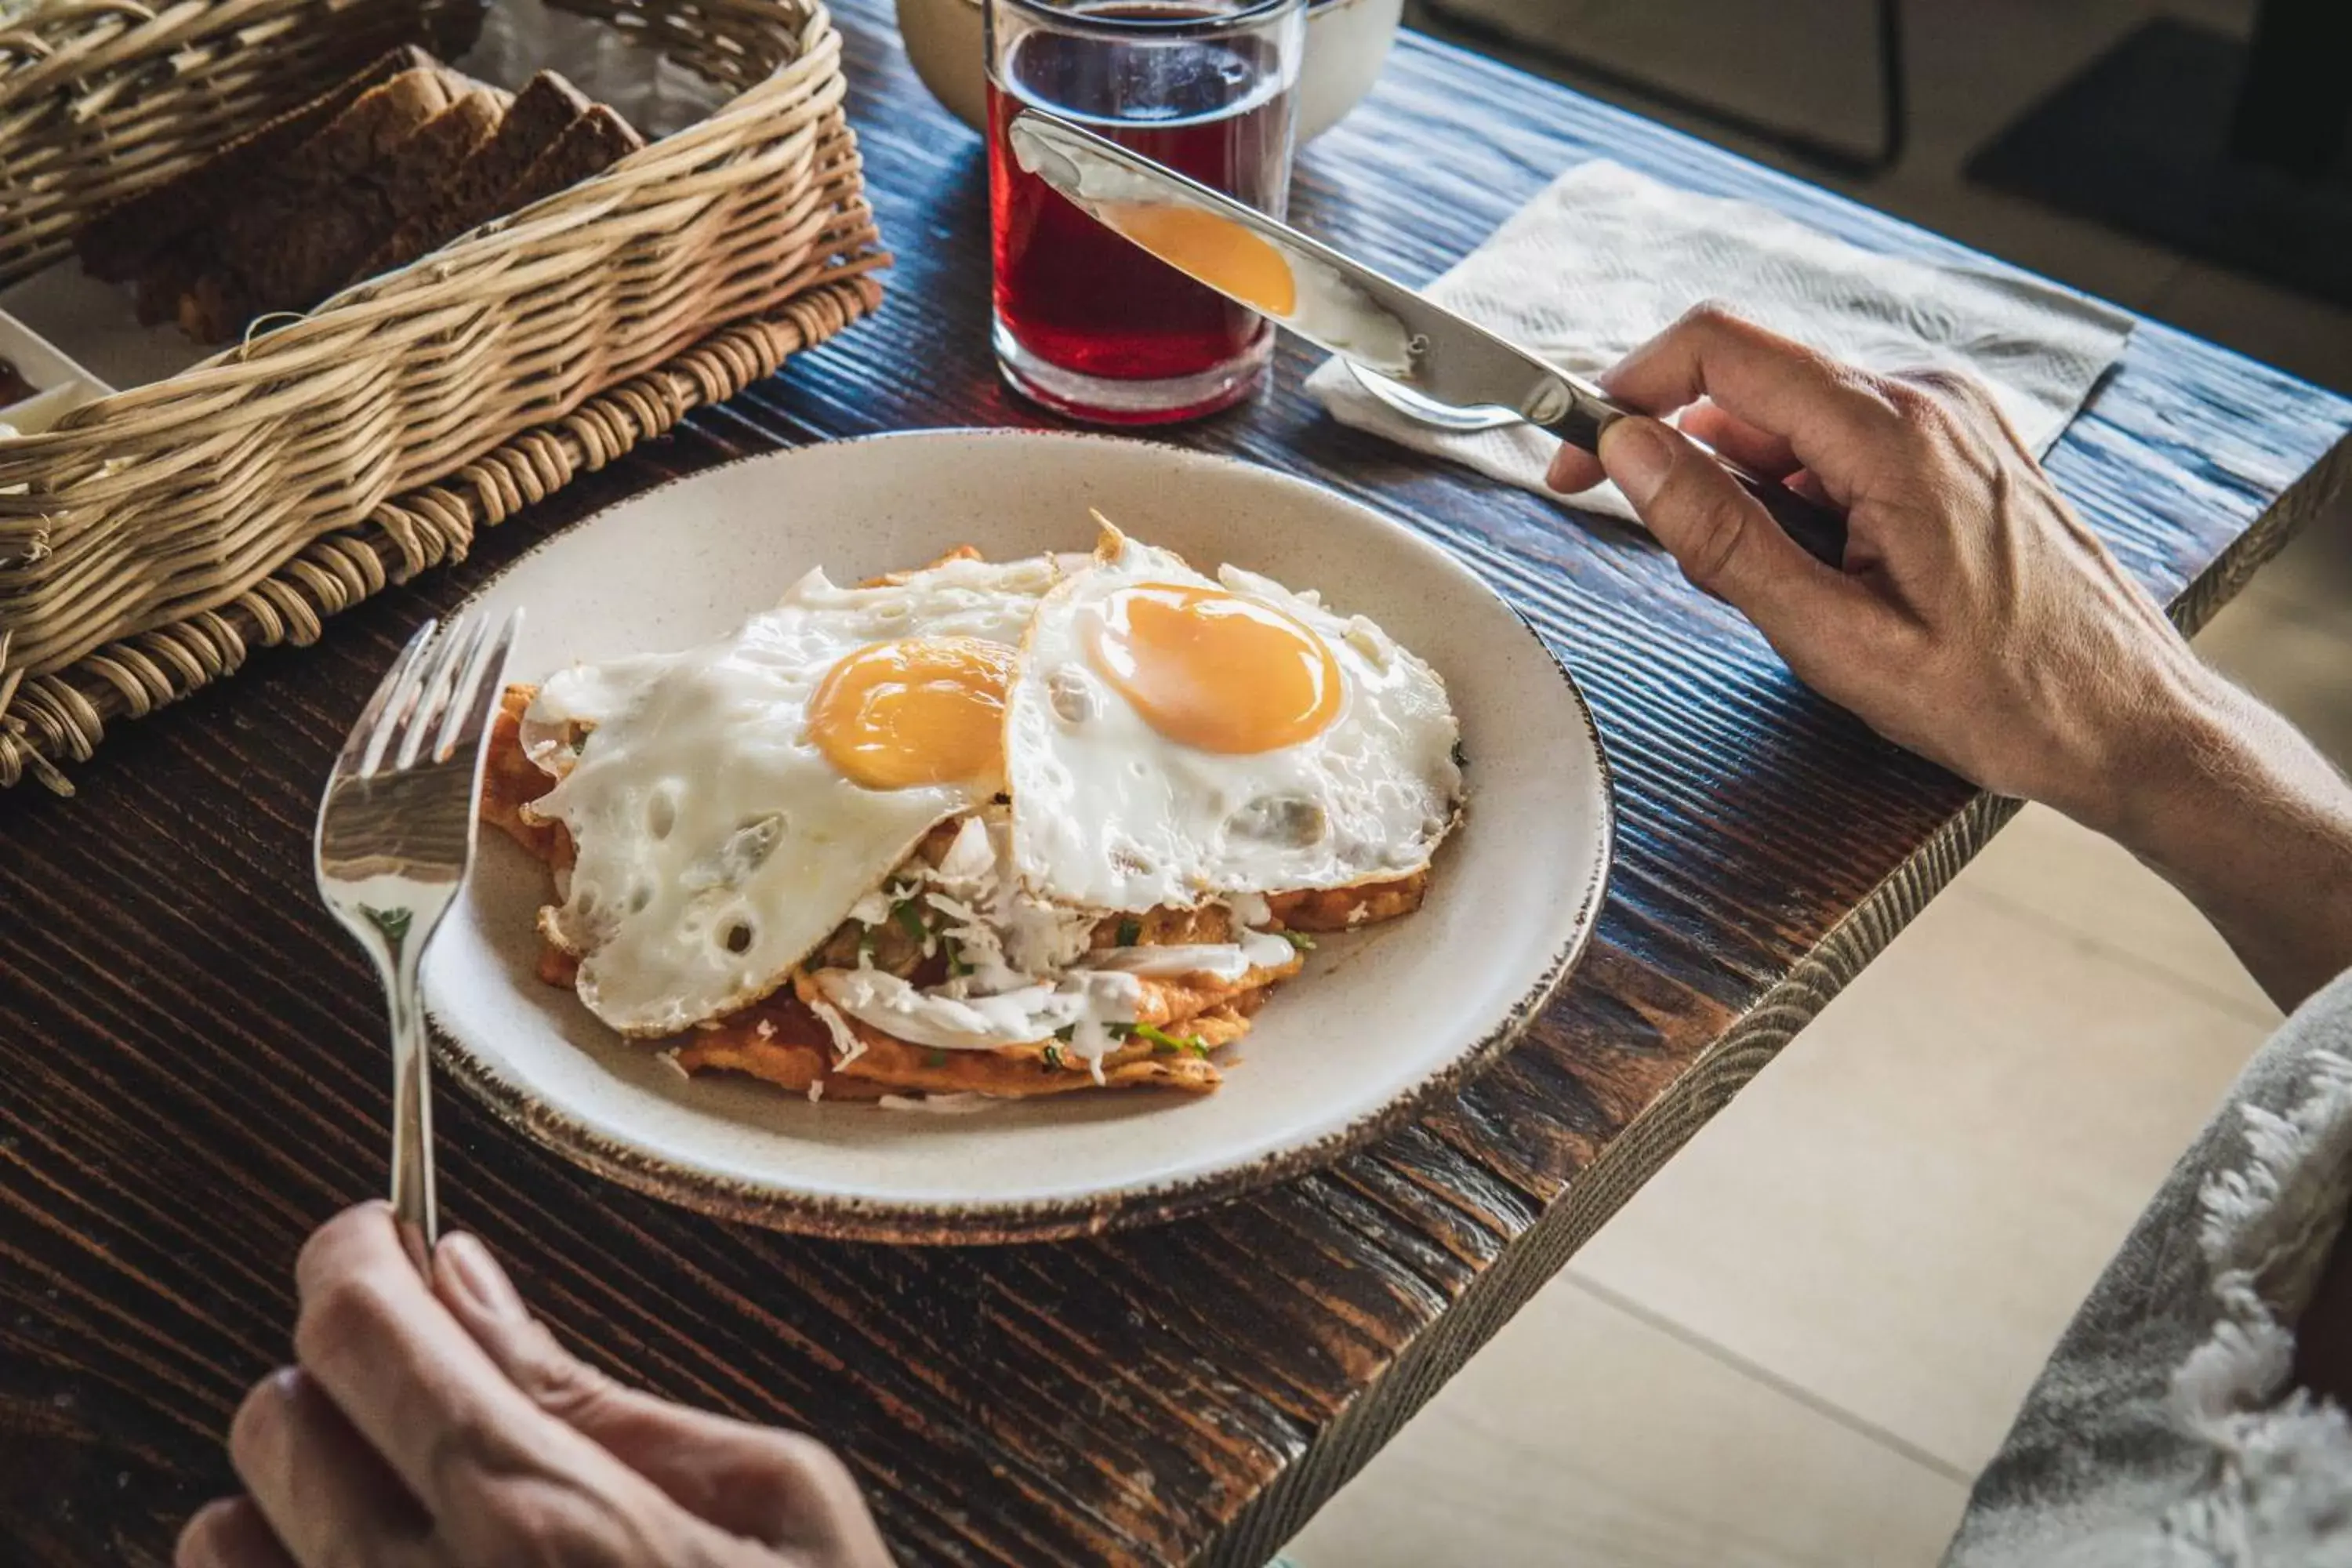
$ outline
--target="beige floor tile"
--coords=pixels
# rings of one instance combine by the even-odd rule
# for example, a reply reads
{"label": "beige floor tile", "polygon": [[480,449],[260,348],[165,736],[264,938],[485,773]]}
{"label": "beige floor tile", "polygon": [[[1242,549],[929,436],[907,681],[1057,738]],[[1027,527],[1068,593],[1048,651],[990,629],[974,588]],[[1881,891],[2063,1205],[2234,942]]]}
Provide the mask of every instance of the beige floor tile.
{"label": "beige floor tile", "polygon": [[1513,37],[1664,85],[1711,105],[1834,141],[1866,142],[1877,134],[1876,73],[1872,10],[1865,0],[1778,0],[1764,7],[1747,0],[1439,0],[1448,13],[1477,16]]}
{"label": "beige floor tile", "polygon": [[2342,767],[2352,768],[2352,605],[2331,613],[2305,608],[2277,595],[2251,592],[2219,614],[2197,639],[2198,649],[2219,668],[2253,691],[2302,729],[2324,752]]}
{"label": "beige floor tile", "polygon": [[2352,310],[2204,263],[2190,262],[2162,289],[2147,307],[2149,314],[2326,386],[2352,392]]}
{"label": "beige floor tile", "polygon": [[2153,978],[2190,988],[2205,999],[2263,1027],[2274,1026],[2280,1015],[2225,942],[2189,900],[2121,847],[2045,807],[2029,805],[1973,861],[1951,896],[1989,900],[2020,921],[2050,932],[2059,944],[2050,952],[2050,963],[2063,964],[2076,949],[2141,968]]}
{"label": "beige floor tile", "polygon": [[1654,1565],[1931,1564],[1949,1536],[1966,1498],[1964,1486],[1565,1279],[1551,1284],[1316,1519],[1285,1553],[1302,1568],[1644,1568]]}
{"label": "beige floor tile", "polygon": [[[1969,155],[2037,100],[2158,8],[2151,0],[2091,0],[2059,7],[2036,0],[1910,0],[1905,8],[1909,73],[1908,150],[1897,169],[1864,181],[1843,180],[1767,144],[1738,135],[1706,115],[1671,110],[1630,90],[1601,84],[1559,64],[1561,51],[1669,88],[1696,100],[1861,149],[1878,137],[1872,13],[1865,0],[1789,0],[1766,7],[1747,0],[1411,0],[1412,20],[1443,34],[1452,19],[1486,27],[1476,47],[1580,87],[2015,263],[2133,309],[2146,307],[2181,269],[2181,259],[2163,247],[1966,182],[1959,172]],[[2245,0],[2205,0],[2206,9],[2243,11]]]}
{"label": "beige floor tile", "polygon": [[[1444,14],[1475,17],[1528,47],[1551,49],[1655,82],[1706,104],[1828,139],[1867,144],[1878,131],[1876,17],[1872,0],[1435,0]],[[2049,92],[2163,6],[2155,0],[2077,0],[2057,6],[2042,0],[1906,0],[1904,9],[1912,160],[1955,170],[1978,143]]]}
{"label": "beige floor tile", "polygon": [[2246,589],[2247,595],[2352,634],[2352,484],[2347,487],[2326,511],[2305,526],[2277,556],[2262,567]]}
{"label": "beige floor tile", "polygon": [[2062,941],[1998,900],[1957,889],[1940,900],[1571,1262],[1571,1269],[1749,1363],[1966,1472],[1990,1456],[2052,1342],[2144,1203],[2266,1030],[2265,1024],[2084,942]]}

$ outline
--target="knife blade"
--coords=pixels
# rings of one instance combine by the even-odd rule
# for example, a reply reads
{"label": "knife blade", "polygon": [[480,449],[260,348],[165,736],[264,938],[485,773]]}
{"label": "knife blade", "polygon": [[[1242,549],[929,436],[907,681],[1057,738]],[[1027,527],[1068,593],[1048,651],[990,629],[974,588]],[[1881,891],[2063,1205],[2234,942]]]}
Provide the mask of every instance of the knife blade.
{"label": "knife blade", "polygon": [[[1464,408],[1502,406],[1589,453],[1609,425],[1631,413],[1597,387],[1278,220],[1074,123],[1034,109],[1023,109],[1007,129],[1014,161],[1094,219],[1187,276],[1322,348],[1444,404]],[[1781,483],[1754,475],[1717,455],[1717,459],[1802,548],[1833,568],[1843,563],[1845,521]]]}

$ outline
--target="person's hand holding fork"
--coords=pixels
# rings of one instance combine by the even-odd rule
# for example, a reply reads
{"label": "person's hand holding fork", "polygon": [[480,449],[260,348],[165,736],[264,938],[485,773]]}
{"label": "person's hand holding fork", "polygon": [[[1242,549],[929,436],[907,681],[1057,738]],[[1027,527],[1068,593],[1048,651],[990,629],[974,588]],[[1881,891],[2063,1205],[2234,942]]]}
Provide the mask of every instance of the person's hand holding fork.
{"label": "person's hand holding fork", "polygon": [[296,1363],[260,1381],[236,1414],[229,1449],[247,1495],[210,1504],[191,1520],[178,1545],[179,1568],[516,1568],[522,1563],[588,1568],[880,1568],[890,1560],[845,1468],[817,1440],[679,1406],[622,1386],[572,1357],[529,1311],[488,1249],[468,1234],[444,1237],[425,1279],[404,1249],[387,1205],[374,1202],[346,1211],[313,1235],[299,1258]]}

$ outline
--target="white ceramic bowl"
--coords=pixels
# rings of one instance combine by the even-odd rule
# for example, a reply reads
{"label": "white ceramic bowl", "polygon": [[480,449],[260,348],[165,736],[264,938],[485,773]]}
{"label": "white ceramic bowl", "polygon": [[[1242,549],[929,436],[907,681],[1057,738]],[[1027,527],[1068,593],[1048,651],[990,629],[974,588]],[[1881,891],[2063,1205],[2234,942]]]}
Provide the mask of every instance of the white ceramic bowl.
{"label": "white ceramic bowl", "polygon": [[471,882],[425,957],[425,988],[448,1069],[512,1124],[583,1164],[629,1185],[729,1217],[836,1235],[907,1241],[984,1241],[1088,1231],[1152,1219],[1248,1191],[1333,1160],[1450,1092],[1508,1046],[1576,963],[1598,915],[1612,836],[1609,786],[1596,733],[1574,686],[1532,631],[1465,566],[1414,531],[1318,486],[1237,461],[1136,441],[1063,434],[964,431],[906,435],[799,448],[709,470],[643,495],[565,531],[502,573],[481,595],[489,607],[526,606],[514,677],[719,636],[818,563],[844,582],[930,558],[963,542],[997,559],[1089,542],[1088,507],[1203,564],[1230,561],[1324,593],[1331,605],[1370,616],[1445,676],[1467,755],[1466,817],[1439,853],[1426,905],[1406,919],[1321,941],[1303,973],[1267,1003],[1220,1091],[1192,1101],[1143,1091],[1006,1102],[960,1117],[807,1100],[730,1074],[685,1079],[599,1024],[571,993],[537,981],[534,913],[548,893],[545,870],[499,834],[484,832]]}
{"label": "white ceramic bowl", "polygon": [[[1370,91],[1401,23],[1402,0],[1310,0],[1297,99],[1297,139],[1302,145],[1340,120]],[[984,132],[986,112],[982,0],[897,0],[898,19],[908,57],[919,79],[950,112],[973,130]]]}

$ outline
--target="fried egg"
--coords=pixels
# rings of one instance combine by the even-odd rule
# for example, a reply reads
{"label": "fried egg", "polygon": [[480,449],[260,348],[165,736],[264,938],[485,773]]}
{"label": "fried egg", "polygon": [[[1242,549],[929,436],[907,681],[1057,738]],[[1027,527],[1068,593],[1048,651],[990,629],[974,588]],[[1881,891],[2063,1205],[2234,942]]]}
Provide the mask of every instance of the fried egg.
{"label": "fried egg", "polygon": [[953,559],[875,585],[844,589],[816,571],[732,635],[693,649],[569,669],[549,679],[525,717],[525,742],[560,780],[527,814],[568,826],[577,855],[558,904],[542,910],[541,929],[553,943],[580,957],[577,993],[600,1019],[632,1037],[667,1036],[766,996],[900,863],[932,826],[991,798],[1003,787],[1003,716],[1020,638],[1059,570],[1050,559],[1003,563]]}
{"label": "fried egg", "polygon": [[1212,581],[1173,553],[1126,538],[1107,523],[1093,564],[1066,578],[1039,605],[1007,702],[1006,766],[1013,804],[1012,860],[1024,887],[1062,904],[1123,911],[1396,878],[1423,868],[1459,813],[1463,778],[1454,752],[1459,731],[1439,676],[1371,622],[1228,565]]}

